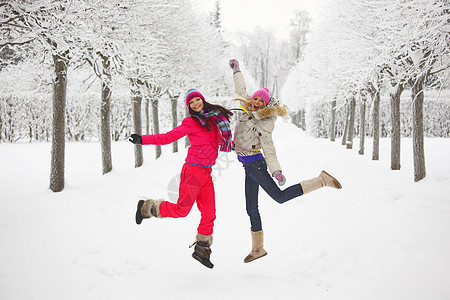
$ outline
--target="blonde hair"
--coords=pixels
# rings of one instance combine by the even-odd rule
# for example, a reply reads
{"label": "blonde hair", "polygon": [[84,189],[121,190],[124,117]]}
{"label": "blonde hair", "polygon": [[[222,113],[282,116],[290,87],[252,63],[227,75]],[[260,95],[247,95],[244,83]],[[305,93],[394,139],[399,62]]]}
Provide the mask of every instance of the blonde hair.
{"label": "blonde hair", "polygon": [[[246,106],[251,107],[251,103],[252,97],[248,97],[246,98],[238,95],[237,97],[231,100],[232,101],[239,101],[246,105]],[[264,108],[266,105],[264,101],[264,103]]]}

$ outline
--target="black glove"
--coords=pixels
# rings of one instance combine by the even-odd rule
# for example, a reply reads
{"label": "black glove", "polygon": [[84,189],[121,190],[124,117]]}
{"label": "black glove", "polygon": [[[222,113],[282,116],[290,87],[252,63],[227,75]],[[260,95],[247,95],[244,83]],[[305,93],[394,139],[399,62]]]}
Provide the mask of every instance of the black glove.
{"label": "black glove", "polygon": [[231,59],[229,62],[230,67],[233,69],[233,74],[237,72],[240,72],[239,63],[236,59]]}
{"label": "black glove", "polygon": [[131,134],[131,138],[128,140],[134,144],[142,144],[142,137],[140,135],[136,134]]}

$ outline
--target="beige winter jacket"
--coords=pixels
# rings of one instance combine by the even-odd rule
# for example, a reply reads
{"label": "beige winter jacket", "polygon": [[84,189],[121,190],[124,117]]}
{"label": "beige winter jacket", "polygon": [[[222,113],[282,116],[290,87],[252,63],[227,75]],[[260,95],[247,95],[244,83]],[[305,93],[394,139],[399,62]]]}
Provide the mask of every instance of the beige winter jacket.
{"label": "beige winter jacket", "polygon": [[278,105],[272,106],[266,106],[256,112],[251,112],[250,100],[246,100],[249,96],[246,90],[246,86],[244,78],[241,72],[236,72],[233,76],[236,93],[243,99],[239,99],[244,110],[238,117],[238,123],[235,129],[234,135],[235,151],[238,152],[249,152],[262,150],[270,172],[272,175],[277,171],[282,171],[281,167],[277,159],[276,152],[272,137],[273,132],[277,116],[285,116],[287,113],[287,109]]}

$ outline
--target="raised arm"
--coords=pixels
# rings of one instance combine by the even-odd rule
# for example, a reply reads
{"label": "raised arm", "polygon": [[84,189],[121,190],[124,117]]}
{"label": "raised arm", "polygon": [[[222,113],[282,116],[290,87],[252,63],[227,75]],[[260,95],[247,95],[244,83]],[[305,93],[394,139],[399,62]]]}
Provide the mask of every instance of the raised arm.
{"label": "raised arm", "polygon": [[249,96],[246,89],[246,84],[242,73],[240,70],[239,66],[239,62],[235,59],[231,59],[229,62],[230,67],[233,69],[233,77],[235,85],[235,92],[240,96],[244,98],[250,97]]}

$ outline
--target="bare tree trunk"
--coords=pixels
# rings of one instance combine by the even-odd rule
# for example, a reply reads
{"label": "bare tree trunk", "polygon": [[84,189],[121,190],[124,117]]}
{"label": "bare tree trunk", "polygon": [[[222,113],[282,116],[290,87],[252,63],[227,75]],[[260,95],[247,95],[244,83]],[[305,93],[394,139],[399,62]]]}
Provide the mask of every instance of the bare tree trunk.
{"label": "bare tree trunk", "polygon": [[[186,148],[190,146],[190,142],[188,136],[189,135],[186,135],[185,140],[185,148]],[[186,117],[189,117],[189,111],[187,107],[186,108],[185,113],[186,111]]]}
{"label": "bare tree trunk", "polygon": [[364,155],[364,151],[365,135],[365,120],[366,100],[366,96],[363,92],[361,95],[362,99],[360,115],[360,142],[359,153],[360,155]]}
{"label": "bare tree trunk", "polygon": [[146,98],[144,107],[145,119],[145,125],[146,131],[145,129],[145,134],[149,135],[150,133],[150,124],[149,107],[149,99],[147,99]]}
{"label": "bare tree trunk", "polygon": [[1,116],[1,112],[0,114],[0,144],[3,140],[2,134],[3,128],[3,122]]}
{"label": "bare tree trunk", "polygon": [[425,159],[424,148],[424,138],[423,109],[424,93],[423,89],[423,85],[425,78],[424,74],[416,80],[412,86],[413,115],[413,149],[414,157],[414,181],[417,182],[426,177]]}
{"label": "bare tree trunk", "polygon": [[395,92],[394,90],[390,93],[391,111],[391,122],[392,126],[391,131],[391,170],[400,170],[401,166],[400,162],[401,144],[400,119],[400,97],[403,90],[403,85],[398,83],[395,87]]}
{"label": "bare tree trunk", "polygon": [[306,114],[304,109],[303,108],[300,112],[301,116],[301,128],[304,132],[306,129],[306,120],[305,116]]}
{"label": "bare tree trunk", "polygon": [[[14,130],[12,112],[12,108],[13,104],[12,103],[8,103],[9,108],[7,114],[8,117],[6,123],[7,123],[7,127],[5,130],[5,136],[7,141],[12,142],[14,141]],[[56,70],[56,67],[55,68]],[[55,81],[56,83],[56,80]],[[55,87],[54,88],[55,90]],[[54,93],[55,95],[55,92]]]}
{"label": "bare tree trunk", "polygon": [[266,82],[264,86],[267,87],[268,87],[269,81],[269,57],[270,57],[269,53],[270,43],[267,43],[266,51],[266,55],[265,72],[265,82]]}
{"label": "bare tree trunk", "polygon": [[347,149],[352,149],[353,145],[354,132],[355,114],[355,108],[356,102],[354,96],[352,96],[352,97],[349,104],[349,117],[348,136],[346,146]]}
{"label": "bare tree trunk", "polygon": [[297,112],[292,114],[292,122],[296,127],[300,128],[299,123],[299,111]]}
{"label": "bare tree trunk", "polygon": [[262,57],[260,61],[261,71],[261,86],[263,87],[267,86],[264,84],[266,84],[265,73],[264,63],[264,59]]}
{"label": "bare tree trunk", "polygon": [[111,91],[109,85],[111,81],[110,75],[109,71],[110,65],[108,57],[103,57],[103,69],[106,74],[104,74],[106,77],[106,81],[102,79],[101,86],[101,107],[100,111],[101,123],[101,128],[100,132],[101,136],[101,142],[102,164],[102,170],[103,174],[109,173],[112,169],[111,141],[110,118],[110,113]]}
{"label": "bare tree trunk", "polygon": [[[159,100],[155,98],[150,99],[152,107],[153,127],[153,134],[158,134],[160,133],[159,126],[158,108]],[[158,159],[161,155],[161,145],[155,145],[155,149],[156,159]]]}
{"label": "bare tree trunk", "polygon": [[350,103],[346,102],[345,107],[346,107],[345,120],[345,124],[344,131],[342,139],[342,145],[345,145],[346,143],[348,131],[349,123],[349,119],[350,109],[349,104]]}
{"label": "bare tree trunk", "polygon": [[[177,101],[179,96],[177,95],[175,96],[171,96],[171,103],[172,121],[172,127],[174,128],[178,126],[177,111]],[[172,148],[173,153],[179,152],[178,151],[178,140],[172,143],[173,149]]]}
{"label": "bare tree trunk", "polygon": [[[142,133],[142,122],[141,113],[142,95],[140,90],[137,85],[132,85],[131,96],[132,97],[133,111],[134,133],[141,135]],[[134,148],[135,158],[135,168],[141,167],[143,164],[143,156],[142,145],[136,144]]]}
{"label": "bare tree trunk", "polygon": [[53,106],[52,129],[51,165],[50,184],[50,189],[54,192],[59,192],[64,189],[65,179],[64,173],[65,171],[65,117],[66,101],[67,79],[67,69],[68,61],[67,57],[68,53],[67,53],[53,55],[55,77],[53,83]]}
{"label": "bare tree trunk", "polygon": [[331,116],[330,133],[330,141],[335,141],[335,125],[336,107],[336,100],[334,99],[331,103]]}
{"label": "bare tree trunk", "polygon": [[379,117],[380,95],[380,93],[378,89],[374,90],[376,91],[372,91],[373,103],[373,114],[372,118],[373,132],[373,143],[372,160],[379,160],[379,146],[380,132]]}
{"label": "bare tree trunk", "polygon": [[274,86],[275,98],[277,98],[278,100],[279,96],[279,86],[278,77],[277,75],[273,76],[275,77],[274,80]]}

